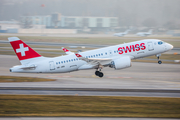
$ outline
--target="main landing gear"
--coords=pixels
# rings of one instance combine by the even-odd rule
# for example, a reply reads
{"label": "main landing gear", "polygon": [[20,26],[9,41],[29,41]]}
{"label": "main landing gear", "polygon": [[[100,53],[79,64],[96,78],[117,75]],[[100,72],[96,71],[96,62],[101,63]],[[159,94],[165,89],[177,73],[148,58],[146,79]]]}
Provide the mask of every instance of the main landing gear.
{"label": "main landing gear", "polygon": [[98,70],[98,68],[95,73],[96,76],[103,77],[105,75],[102,73],[101,71],[100,73],[101,69]]}
{"label": "main landing gear", "polygon": [[155,56],[158,58],[158,64],[162,64],[162,61],[160,59],[161,54],[159,54]]}

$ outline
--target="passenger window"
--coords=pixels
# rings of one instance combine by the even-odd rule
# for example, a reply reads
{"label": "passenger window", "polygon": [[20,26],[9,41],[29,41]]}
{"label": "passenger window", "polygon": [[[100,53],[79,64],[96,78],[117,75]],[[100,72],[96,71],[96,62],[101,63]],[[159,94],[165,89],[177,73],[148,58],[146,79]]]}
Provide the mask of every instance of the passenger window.
{"label": "passenger window", "polygon": [[59,63],[60,65],[60,62]]}

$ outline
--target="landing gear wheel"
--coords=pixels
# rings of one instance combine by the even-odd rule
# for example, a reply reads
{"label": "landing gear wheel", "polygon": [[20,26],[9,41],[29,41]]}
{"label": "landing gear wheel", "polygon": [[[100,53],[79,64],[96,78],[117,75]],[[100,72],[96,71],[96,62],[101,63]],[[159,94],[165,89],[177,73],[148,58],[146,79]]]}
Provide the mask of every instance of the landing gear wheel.
{"label": "landing gear wheel", "polygon": [[101,72],[97,71],[95,73],[96,76],[99,76],[99,73]]}
{"label": "landing gear wheel", "polygon": [[102,72],[98,71],[96,71],[95,74],[96,76],[103,77],[104,75]]}
{"label": "landing gear wheel", "polygon": [[99,72],[99,77],[103,77],[105,75],[101,72]]}
{"label": "landing gear wheel", "polygon": [[158,64],[161,64],[163,62],[160,60],[159,59]]}
{"label": "landing gear wheel", "polygon": [[156,56],[158,60],[158,64],[162,64],[162,61],[160,59],[161,54],[157,54]]}

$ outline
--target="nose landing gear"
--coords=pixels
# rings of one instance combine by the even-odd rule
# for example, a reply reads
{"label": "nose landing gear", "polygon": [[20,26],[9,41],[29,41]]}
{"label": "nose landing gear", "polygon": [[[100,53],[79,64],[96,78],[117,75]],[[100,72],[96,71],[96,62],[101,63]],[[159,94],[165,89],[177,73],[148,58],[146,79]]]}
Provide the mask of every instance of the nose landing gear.
{"label": "nose landing gear", "polygon": [[162,61],[160,59],[161,54],[159,54],[155,56],[158,58],[158,64],[162,64]]}
{"label": "nose landing gear", "polygon": [[161,64],[163,62],[160,60],[159,59],[158,64]]}

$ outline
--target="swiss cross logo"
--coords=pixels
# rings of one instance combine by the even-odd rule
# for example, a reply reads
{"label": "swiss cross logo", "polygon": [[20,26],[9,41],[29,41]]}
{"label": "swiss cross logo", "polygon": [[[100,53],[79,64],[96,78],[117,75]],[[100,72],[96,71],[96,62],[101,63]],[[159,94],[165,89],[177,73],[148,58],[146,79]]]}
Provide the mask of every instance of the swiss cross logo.
{"label": "swiss cross logo", "polygon": [[12,41],[10,42],[16,54],[19,59],[20,60],[24,60],[32,58],[41,57],[41,55],[40,55],[25,43],[21,40],[15,40],[17,41]]}
{"label": "swiss cross logo", "polygon": [[16,53],[21,53],[21,56],[25,56],[25,54],[26,56],[25,51],[29,51],[29,48],[28,47],[24,47],[24,45],[23,44],[19,44],[19,47],[21,48],[17,49],[16,48]]}
{"label": "swiss cross logo", "polygon": [[68,51],[65,47],[63,50],[65,52],[69,52],[69,49]]}
{"label": "swiss cross logo", "polygon": [[79,54],[74,54],[78,57],[83,57]]}

